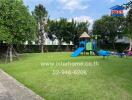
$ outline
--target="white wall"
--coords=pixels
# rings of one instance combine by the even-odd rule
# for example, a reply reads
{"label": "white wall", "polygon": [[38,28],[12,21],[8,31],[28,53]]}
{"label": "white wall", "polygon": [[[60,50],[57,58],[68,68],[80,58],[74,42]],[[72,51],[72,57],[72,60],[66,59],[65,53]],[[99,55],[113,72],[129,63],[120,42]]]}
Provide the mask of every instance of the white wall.
{"label": "white wall", "polygon": [[123,36],[120,40],[118,37],[116,37],[117,41],[115,42],[120,43],[130,43],[130,39],[129,38],[124,36],[124,38]]}

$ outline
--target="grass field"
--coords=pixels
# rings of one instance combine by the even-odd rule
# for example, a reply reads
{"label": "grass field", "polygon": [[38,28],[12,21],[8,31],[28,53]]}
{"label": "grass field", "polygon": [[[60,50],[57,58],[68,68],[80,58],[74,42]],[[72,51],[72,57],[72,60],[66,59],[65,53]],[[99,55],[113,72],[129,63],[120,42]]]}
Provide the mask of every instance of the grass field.
{"label": "grass field", "polygon": [[[21,57],[19,61],[15,61],[11,63],[5,64],[0,64],[0,68],[1,68],[6,72],[15,78],[26,86],[31,89],[38,94],[43,97],[47,100],[132,100],[132,57],[124,58],[122,58],[111,56],[106,59],[101,58],[103,57],[91,56],[81,56],[74,58],[70,57],[70,53],[66,53],[62,52],[63,53],[57,53],[35,54],[25,54]],[[83,62],[83,65],[79,64]]]}

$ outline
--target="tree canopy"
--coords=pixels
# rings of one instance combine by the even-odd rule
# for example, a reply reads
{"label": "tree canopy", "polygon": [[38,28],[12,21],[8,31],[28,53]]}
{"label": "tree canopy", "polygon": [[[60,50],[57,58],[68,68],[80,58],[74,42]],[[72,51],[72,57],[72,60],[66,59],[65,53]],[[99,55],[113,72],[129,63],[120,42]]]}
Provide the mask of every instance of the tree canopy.
{"label": "tree canopy", "polygon": [[48,19],[46,19],[48,15],[48,13],[46,9],[43,5],[39,4],[40,5],[35,6],[35,8],[33,12],[32,11],[34,18],[35,16],[36,21],[38,25],[38,32],[37,37],[38,35],[38,41],[41,45],[41,51],[43,54],[44,50],[44,45],[45,37],[44,39],[45,28],[46,20]]}
{"label": "tree canopy", "polygon": [[107,16],[103,16],[102,18],[96,21],[95,22],[93,26],[93,33],[99,35],[101,35],[102,39],[104,39],[112,42],[113,43],[113,47],[115,50],[114,44],[116,40],[115,41],[116,38],[115,37],[119,34],[123,33],[124,25],[125,18],[123,17],[119,17]]}
{"label": "tree canopy", "polygon": [[125,32],[128,37],[132,39],[132,9],[130,9],[127,15],[126,20],[126,25]]}
{"label": "tree canopy", "polygon": [[7,57],[11,58],[10,59],[10,63],[13,59],[13,55],[12,57],[14,49],[13,48],[13,44],[19,44],[23,43],[27,41],[31,41],[35,39],[36,35],[36,23],[34,18],[30,13],[25,5],[24,5],[22,0],[0,0],[0,34],[1,38],[0,36],[0,41],[4,41],[5,43],[9,44],[9,46],[7,50]]}
{"label": "tree canopy", "polygon": [[79,40],[80,35],[84,32],[88,32],[88,28],[89,24],[88,22],[77,22],[73,20],[72,21],[68,21],[68,20],[64,18],[60,18],[60,20],[50,20],[48,23],[48,33],[55,35],[59,41],[60,46],[62,43],[63,42],[65,42],[69,44],[71,42],[76,45],[77,45],[77,44]]}
{"label": "tree canopy", "polygon": [[132,7],[128,12],[126,19],[126,26],[124,32],[125,35],[130,38],[130,43],[129,50],[132,50]]}
{"label": "tree canopy", "polygon": [[36,23],[33,17],[29,12],[27,8],[27,6],[26,8],[21,0],[0,0],[0,37],[1,35],[0,40],[3,41],[4,41],[10,44],[11,43],[22,43],[29,40],[29,41],[35,38],[36,30]]}

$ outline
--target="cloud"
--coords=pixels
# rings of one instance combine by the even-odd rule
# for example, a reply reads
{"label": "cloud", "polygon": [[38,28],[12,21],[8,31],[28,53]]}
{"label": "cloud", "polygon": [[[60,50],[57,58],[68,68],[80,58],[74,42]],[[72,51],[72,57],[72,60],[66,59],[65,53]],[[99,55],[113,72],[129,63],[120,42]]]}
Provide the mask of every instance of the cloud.
{"label": "cloud", "polygon": [[80,17],[75,17],[74,20],[78,22],[87,22],[88,20],[89,23],[93,23],[93,19],[91,17],[87,16],[78,16]]}
{"label": "cloud", "polygon": [[84,10],[88,8],[89,7],[88,2],[92,0],[23,0],[25,4],[27,4],[31,7],[33,8],[33,6],[40,4],[46,5],[54,3],[55,4],[57,4],[55,5],[59,8],[57,9],[68,10],[72,12],[76,10]]}
{"label": "cloud", "polygon": [[32,5],[34,6],[40,4],[46,5],[44,4],[52,3],[54,1],[52,0],[23,0],[25,4],[27,4],[31,6]]}
{"label": "cloud", "polygon": [[[94,19],[89,16],[77,16],[79,17],[70,18],[69,17],[68,22],[72,22],[72,19],[74,19],[74,21],[79,22],[89,22],[90,24],[89,29],[93,29],[92,28],[94,21]],[[56,18],[58,19],[51,19],[53,20],[60,21],[60,18]]]}
{"label": "cloud", "polygon": [[109,3],[110,4],[115,2],[115,0],[104,0],[105,3]]}
{"label": "cloud", "polygon": [[[64,9],[72,11],[79,10],[83,10],[87,8],[89,6],[83,3],[87,1],[83,0],[85,1],[81,0],[58,0],[59,2],[63,7],[63,9]],[[88,1],[90,0],[86,0]]]}
{"label": "cloud", "polygon": [[[89,16],[80,16],[72,18],[77,22],[89,22],[90,24],[89,29],[92,29],[92,26],[94,22],[94,19]],[[72,19],[69,19],[70,22]]]}
{"label": "cloud", "polygon": [[116,1],[114,0],[110,0],[111,3]]}

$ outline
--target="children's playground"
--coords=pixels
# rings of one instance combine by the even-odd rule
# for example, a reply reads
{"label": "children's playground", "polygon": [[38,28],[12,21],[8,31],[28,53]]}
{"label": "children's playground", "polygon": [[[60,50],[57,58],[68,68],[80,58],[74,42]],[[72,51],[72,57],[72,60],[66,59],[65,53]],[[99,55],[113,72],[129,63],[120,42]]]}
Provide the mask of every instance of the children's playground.
{"label": "children's playground", "polygon": [[74,51],[71,56],[74,57],[75,57],[79,56],[82,52],[85,56],[87,52],[88,52],[90,56],[93,52],[95,55],[99,55],[97,53],[97,45],[96,41],[92,39],[90,35],[88,35],[85,31],[80,37],[79,48],[78,46],[77,50]]}
{"label": "children's playground", "polygon": [[97,37],[98,39],[97,35],[95,39],[91,38],[93,37],[91,36],[85,32],[80,36],[80,39],[79,46],[71,55],[71,57],[76,57],[81,55],[81,54],[89,56],[92,55],[99,56],[103,56],[104,58],[109,56],[112,55],[116,55],[122,58],[123,57],[132,56],[132,52],[130,48],[125,49],[123,52],[114,52],[106,50],[102,50],[100,49],[99,51],[99,47],[97,45]]}
{"label": "children's playground", "polygon": [[[130,41],[130,46],[120,52],[121,51],[116,51],[108,49],[102,49],[98,41],[100,36],[90,34],[86,32],[80,34],[78,45],[73,52],[57,52],[35,53],[26,53],[20,54],[20,59],[16,59],[15,61],[8,63],[3,62],[3,59],[0,59],[0,72],[1,70],[10,75],[9,79],[10,81],[12,77],[16,80],[23,84],[22,86],[24,86],[30,89],[35,93],[45,99],[42,100],[132,100],[132,45]],[[16,96],[22,100],[26,100],[28,99],[23,99],[15,94],[14,92],[21,94],[24,97],[28,95],[23,95],[19,90],[17,90],[11,86],[19,87],[11,84],[14,82],[8,82],[2,74],[0,73],[0,88],[0,100],[14,100],[12,96]],[[123,16],[122,11],[125,8],[122,6],[115,6],[111,8],[111,15],[115,17],[119,16]],[[7,98],[9,94],[12,98],[10,99],[3,99],[2,95]],[[32,100],[41,100],[39,99],[33,98]],[[21,87],[23,91],[25,88]],[[33,95],[29,95],[30,98]],[[7,91],[10,90],[11,92]],[[16,100],[20,99],[15,99]]]}
{"label": "children's playground", "polygon": [[[111,55],[115,55],[121,57],[121,58],[129,56],[132,56],[132,40],[130,40],[130,46],[124,50],[120,52],[111,51],[107,50],[103,50],[97,46],[97,39],[98,39],[97,35],[95,39],[91,37],[93,37],[93,36],[85,32],[83,33],[82,34],[79,39],[80,39],[79,42],[80,40],[78,48],[71,54],[71,57],[76,57],[82,54],[83,52],[83,55],[86,55],[88,51],[89,56],[92,55],[99,56],[103,56],[104,58],[109,56]],[[125,11],[131,8],[132,2],[132,1],[131,1],[127,3],[122,5],[117,5],[110,8],[111,12],[111,16],[116,17],[123,17],[124,15],[124,11]]]}

